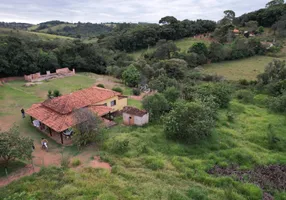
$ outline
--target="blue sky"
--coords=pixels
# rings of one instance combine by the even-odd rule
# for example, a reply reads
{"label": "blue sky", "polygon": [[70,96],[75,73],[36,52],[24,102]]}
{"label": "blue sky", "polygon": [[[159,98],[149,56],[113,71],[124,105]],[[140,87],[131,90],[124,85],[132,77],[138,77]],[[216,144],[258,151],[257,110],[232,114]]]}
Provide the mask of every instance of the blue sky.
{"label": "blue sky", "polygon": [[0,0],[0,21],[13,22],[19,22],[38,23],[51,20],[58,20],[72,22],[91,22],[95,23],[106,22],[158,22],[160,18],[169,15],[174,16],[180,20],[188,19],[192,20],[199,19],[205,19],[218,20],[223,17],[223,11],[230,9],[235,11],[237,16],[247,12],[256,10],[265,7],[265,4],[271,0],[185,0],[36,0],[32,1],[26,0]]}

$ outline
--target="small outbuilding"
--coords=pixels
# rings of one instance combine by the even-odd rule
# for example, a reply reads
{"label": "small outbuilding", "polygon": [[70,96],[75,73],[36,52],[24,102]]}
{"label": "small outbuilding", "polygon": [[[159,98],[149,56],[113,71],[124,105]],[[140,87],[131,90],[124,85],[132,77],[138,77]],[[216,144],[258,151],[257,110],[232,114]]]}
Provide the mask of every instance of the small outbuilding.
{"label": "small outbuilding", "polygon": [[123,123],[126,125],[134,125],[141,126],[148,123],[149,121],[149,113],[147,111],[138,109],[134,107],[129,106],[125,106],[123,109]]}

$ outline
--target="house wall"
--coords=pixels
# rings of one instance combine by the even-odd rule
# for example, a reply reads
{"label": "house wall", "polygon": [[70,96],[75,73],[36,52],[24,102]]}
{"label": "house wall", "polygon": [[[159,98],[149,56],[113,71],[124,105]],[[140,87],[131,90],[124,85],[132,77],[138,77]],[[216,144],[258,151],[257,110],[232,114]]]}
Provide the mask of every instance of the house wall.
{"label": "house wall", "polygon": [[[149,113],[148,113],[141,117],[132,115],[125,113],[123,113],[123,123],[126,125],[136,125],[141,126],[148,123],[149,121]],[[134,119],[134,124],[129,124],[129,117],[135,118]]]}
{"label": "house wall", "polygon": [[[112,108],[112,112],[118,111],[123,109],[126,105],[127,107],[127,98],[123,98],[119,100],[118,96],[112,98],[110,98],[106,100],[102,101],[96,104],[101,105],[106,103],[108,107]],[[111,101],[114,101],[112,100],[116,100],[116,104],[115,106],[111,106]]]}
{"label": "house wall", "polygon": [[139,125],[137,126],[141,126],[148,123],[149,119],[149,113],[145,114],[145,115],[141,117],[137,116],[134,117],[134,124]]}

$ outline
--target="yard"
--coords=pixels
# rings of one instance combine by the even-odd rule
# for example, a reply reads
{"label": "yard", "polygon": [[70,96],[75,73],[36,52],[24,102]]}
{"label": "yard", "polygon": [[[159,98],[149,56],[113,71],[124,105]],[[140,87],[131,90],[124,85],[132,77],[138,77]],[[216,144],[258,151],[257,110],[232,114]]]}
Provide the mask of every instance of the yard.
{"label": "yard", "polygon": [[[36,164],[42,165],[42,161],[44,160],[44,165],[60,165],[62,153],[73,156],[78,154],[77,148],[73,146],[69,147],[60,148],[61,146],[36,129],[36,128],[30,125],[30,118],[28,117],[22,119],[20,110],[29,108],[32,104],[44,101],[47,97],[48,90],[53,90],[58,89],[63,94],[67,94],[80,89],[87,88],[93,85],[104,84],[106,88],[111,89],[114,87],[121,87],[123,90],[125,95],[130,95],[131,89],[126,87],[117,79],[111,77],[98,75],[90,73],[80,73],[75,76],[41,82],[41,84],[29,87],[24,87],[25,81],[17,81],[9,82],[0,87],[0,124],[1,130],[8,130],[14,123],[20,127],[21,133],[22,135],[31,137],[34,141],[34,145],[36,146],[36,150],[33,154],[36,158],[35,160]],[[40,150],[40,141],[43,136],[49,140],[49,153]],[[141,107],[141,102],[133,99],[129,99],[130,105]],[[19,168],[21,165],[18,163],[12,165],[9,172]],[[0,167],[0,177],[5,175],[4,169]],[[89,156],[94,153],[91,149]]]}
{"label": "yard", "polygon": [[252,80],[256,80],[257,75],[263,72],[265,68],[266,65],[274,59],[273,57],[263,56],[255,56],[249,58],[231,61],[226,61],[218,63],[214,63],[206,65],[203,66],[204,72],[211,74],[215,74],[223,76],[228,80],[236,80],[243,79]]}

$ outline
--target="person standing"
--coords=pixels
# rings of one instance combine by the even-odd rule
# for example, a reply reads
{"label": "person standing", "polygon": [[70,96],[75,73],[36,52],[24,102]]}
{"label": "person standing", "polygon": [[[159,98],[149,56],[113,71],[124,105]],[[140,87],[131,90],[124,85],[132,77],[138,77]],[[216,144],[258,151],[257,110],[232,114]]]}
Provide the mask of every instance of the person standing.
{"label": "person standing", "polygon": [[25,118],[25,111],[22,107],[21,112],[22,114],[22,118]]}

